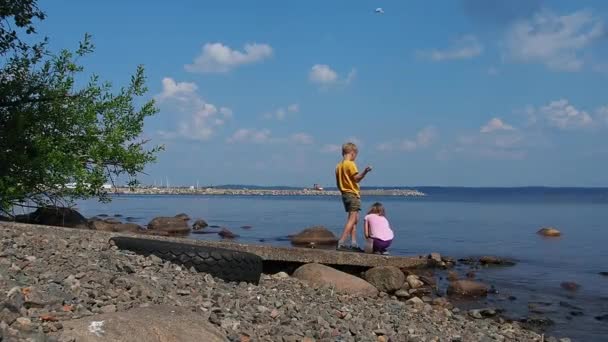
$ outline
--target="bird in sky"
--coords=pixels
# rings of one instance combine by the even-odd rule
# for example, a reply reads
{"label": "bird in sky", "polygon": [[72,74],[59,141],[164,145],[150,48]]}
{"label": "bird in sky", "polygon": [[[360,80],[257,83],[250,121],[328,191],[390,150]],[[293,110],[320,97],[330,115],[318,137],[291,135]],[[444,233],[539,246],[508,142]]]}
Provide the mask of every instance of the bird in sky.
{"label": "bird in sky", "polygon": [[384,14],[384,12],[383,8],[379,8],[381,7],[375,9],[375,13],[380,14]]}

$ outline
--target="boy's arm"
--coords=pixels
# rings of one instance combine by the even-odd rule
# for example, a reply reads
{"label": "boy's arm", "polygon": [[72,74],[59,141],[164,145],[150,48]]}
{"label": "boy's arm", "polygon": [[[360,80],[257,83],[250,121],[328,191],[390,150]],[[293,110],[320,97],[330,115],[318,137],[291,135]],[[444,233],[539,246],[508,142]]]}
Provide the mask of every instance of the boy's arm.
{"label": "boy's arm", "polygon": [[364,236],[366,239],[370,238],[369,229],[369,225],[368,220],[365,220],[364,223]]}
{"label": "boy's arm", "polygon": [[369,166],[368,165],[362,173],[356,173],[354,177],[355,181],[358,183],[362,181],[365,177],[365,176],[373,169]]}

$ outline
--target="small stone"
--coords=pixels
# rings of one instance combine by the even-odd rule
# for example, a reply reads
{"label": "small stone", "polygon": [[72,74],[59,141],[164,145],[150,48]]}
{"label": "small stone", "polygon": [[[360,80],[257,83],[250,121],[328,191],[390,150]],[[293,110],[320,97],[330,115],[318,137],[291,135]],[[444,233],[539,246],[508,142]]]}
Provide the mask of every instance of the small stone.
{"label": "small stone", "polygon": [[563,282],[559,285],[564,289],[573,292],[578,290],[580,287],[580,285],[574,282]]}
{"label": "small stone", "polygon": [[406,279],[407,282],[412,289],[416,289],[421,287],[425,285],[424,284],[416,275],[408,275]]}
{"label": "small stone", "polygon": [[102,307],[101,306],[100,311],[103,313],[113,313],[117,311],[116,305],[107,305]]}
{"label": "small stone", "polygon": [[469,310],[468,315],[476,319],[482,319],[483,317],[480,311],[480,310],[475,309],[473,310]]}
{"label": "small stone", "polygon": [[412,305],[419,305],[424,304],[423,300],[417,297],[413,297],[405,302],[407,303],[405,304]]}
{"label": "small stone", "polygon": [[399,298],[410,298],[410,295],[408,290],[401,289],[395,292],[395,296]]}
{"label": "small stone", "polygon": [[270,314],[270,317],[274,319],[276,319],[280,314],[280,313],[277,309],[273,309]]}
{"label": "small stone", "polygon": [[26,256],[26,258],[25,259],[30,262],[33,262],[37,260],[38,259],[34,256]]}
{"label": "small stone", "polygon": [[279,272],[275,274],[272,277],[275,279],[282,279],[289,278],[289,274],[288,274],[285,272]]}
{"label": "small stone", "polygon": [[22,326],[23,327],[30,326],[32,322],[31,321],[29,318],[25,317],[20,317],[16,319],[16,322]]}
{"label": "small stone", "polygon": [[182,289],[180,289],[175,292],[179,295],[189,295],[192,293],[188,290]]}

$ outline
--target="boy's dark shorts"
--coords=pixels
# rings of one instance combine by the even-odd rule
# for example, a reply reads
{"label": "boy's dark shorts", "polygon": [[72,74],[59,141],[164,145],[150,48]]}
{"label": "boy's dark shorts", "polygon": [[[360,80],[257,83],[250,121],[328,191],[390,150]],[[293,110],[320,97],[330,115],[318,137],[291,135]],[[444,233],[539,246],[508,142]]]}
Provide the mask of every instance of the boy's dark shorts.
{"label": "boy's dark shorts", "polygon": [[351,193],[343,193],[342,195],[342,199],[344,206],[346,212],[359,212],[361,209],[361,203],[360,198],[358,198],[355,194]]}

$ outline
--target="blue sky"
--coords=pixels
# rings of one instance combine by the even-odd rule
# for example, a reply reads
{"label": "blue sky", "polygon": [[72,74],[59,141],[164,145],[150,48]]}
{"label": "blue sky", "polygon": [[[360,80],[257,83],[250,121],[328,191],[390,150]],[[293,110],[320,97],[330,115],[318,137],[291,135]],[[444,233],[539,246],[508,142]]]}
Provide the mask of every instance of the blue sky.
{"label": "blue sky", "polygon": [[[88,70],[117,85],[126,84],[139,63],[146,67],[150,98],[155,97],[160,113],[146,122],[145,137],[167,148],[141,179],[149,184],[167,178],[173,184],[244,184],[308,186],[314,183],[334,185],[333,167],[341,157],[337,146],[351,139],[360,145],[359,167],[371,164],[375,169],[365,181],[367,185],[547,186],[608,186],[608,86],[608,4],[603,1],[479,0],[432,1],[172,1],[46,1],[39,2],[49,18],[39,25],[39,33],[50,36],[52,49],[74,48],[85,32],[92,33],[97,52],[82,61]],[[379,6],[385,14],[374,13]]]}

